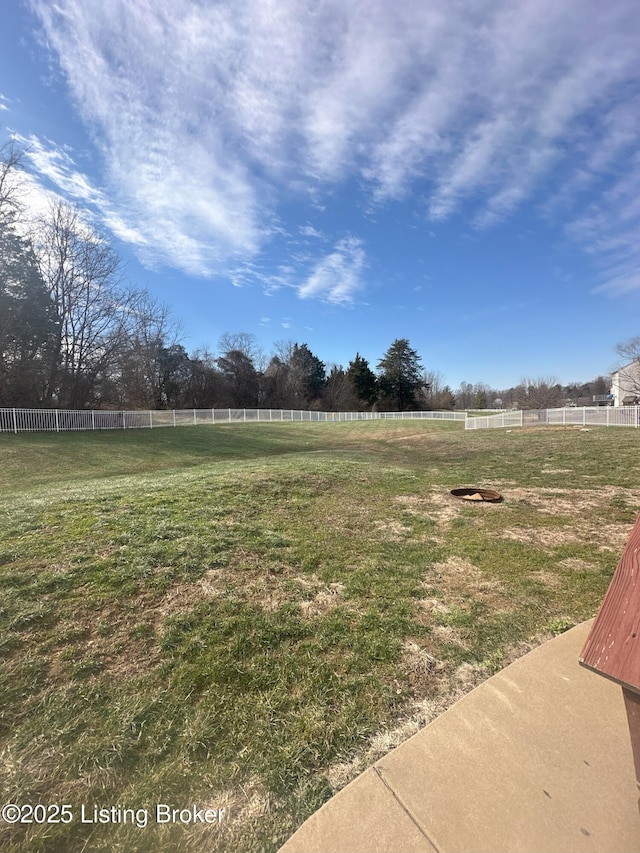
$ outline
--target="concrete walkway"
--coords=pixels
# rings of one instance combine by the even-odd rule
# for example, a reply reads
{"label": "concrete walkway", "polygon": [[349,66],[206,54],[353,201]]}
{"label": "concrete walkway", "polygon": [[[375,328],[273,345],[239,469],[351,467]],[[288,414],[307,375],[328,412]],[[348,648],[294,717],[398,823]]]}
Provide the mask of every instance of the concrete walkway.
{"label": "concrete walkway", "polygon": [[621,688],[577,663],[590,627],[588,621],[542,645],[476,688],[409,740],[377,762],[324,805],[281,847],[281,853],[485,853],[597,853],[640,853],[640,821],[637,783]]}

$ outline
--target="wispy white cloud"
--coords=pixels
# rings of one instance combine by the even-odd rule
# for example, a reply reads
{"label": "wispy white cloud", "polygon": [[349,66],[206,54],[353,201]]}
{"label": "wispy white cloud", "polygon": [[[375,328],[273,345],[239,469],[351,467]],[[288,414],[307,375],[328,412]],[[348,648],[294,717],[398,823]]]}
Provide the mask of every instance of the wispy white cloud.
{"label": "wispy white cloud", "polygon": [[298,296],[303,299],[314,297],[336,304],[351,304],[356,293],[363,285],[361,276],[365,266],[366,257],[362,241],[352,236],[341,240],[335,245],[334,250],[318,260],[312,272],[298,289]]}
{"label": "wispy white cloud", "polygon": [[[491,227],[529,201],[574,223],[575,238],[589,230],[584,214],[573,212],[585,191],[604,199],[587,218],[605,212],[617,223],[620,207],[607,196],[640,141],[638,100],[640,7],[636,0],[476,0],[431,0],[426,4],[408,0],[327,0],[309,4],[291,0],[224,0],[212,4],[178,0],[108,0],[96,5],[77,0],[29,0],[66,81],[80,116],[90,129],[104,165],[100,198],[58,151],[33,164],[64,190],[100,207],[118,235],[132,242],[147,263],[167,263],[196,274],[221,273],[256,256],[272,237],[282,197],[297,196],[322,209],[325,192],[336,192],[345,180],[356,181],[370,201],[380,205],[405,197],[419,197],[432,221],[446,220],[462,211],[475,228]],[[344,244],[320,258],[299,294],[347,304],[359,282],[358,251]],[[344,271],[342,287],[329,285],[331,264]],[[312,239],[321,233],[307,224],[296,233]]]}
{"label": "wispy white cloud", "polygon": [[324,235],[318,230],[314,227],[310,225],[300,226],[299,231],[301,235],[308,238],[323,239]]}
{"label": "wispy white cloud", "polygon": [[43,142],[33,135],[26,137],[15,134],[13,138],[24,148],[25,156],[40,179],[37,185],[34,181],[30,182],[32,196],[30,206],[34,210],[43,211],[43,199],[49,200],[61,194],[68,200],[84,208],[99,219],[100,225],[105,226],[116,236],[126,242],[142,248],[147,245],[147,241],[141,231],[127,224],[114,208],[106,194],[94,185],[88,175],[79,170],[70,154],[48,141]]}
{"label": "wispy white cloud", "polygon": [[53,186],[75,201],[92,206],[100,206],[107,203],[107,199],[101,191],[93,186],[87,175],[78,170],[71,156],[63,149],[57,147],[47,140],[41,141],[35,136],[25,137],[15,134],[14,139],[25,149],[25,155],[37,173],[44,178]]}
{"label": "wispy white cloud", "polygon": [[640,154],[636,154],[626,164],[624,174],[618,175],[611,185],[590,203],[584,213],[566,226],[567,233],[591,256],[599,271],[600,283],[595,290],[615,294],[621,294],[640,288]]}

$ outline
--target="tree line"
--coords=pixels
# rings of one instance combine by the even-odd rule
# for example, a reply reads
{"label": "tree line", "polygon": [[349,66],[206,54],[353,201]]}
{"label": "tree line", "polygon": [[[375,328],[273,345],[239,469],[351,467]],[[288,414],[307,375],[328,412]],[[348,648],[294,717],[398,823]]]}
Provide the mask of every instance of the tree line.
{"label": "tree line", "polygon": [[324,363],[305,343],[279,342],[268,357],[262,353],[252,333],[223,334],[216,354],[202,348],[189,354],[180,342],[179,323],[146,290],[134,287],[123,277],[121,260],[106,235],[98,230],[82,210],[58,198],[51,201],[47,210],[34,219],[24,203],[20,151],[11,143],[0,150],[0,406],[81,408],[285,408],[348,411],[516,407],[543,408],[560,405],[573,393],[607,393],[608,385],[603,376],[580,388],[562,387],[551,380],[525,380],[515,388],[499,391],[480,383],[473,385],[464,381],[454,394],[439,372],[425,370],[419,355],[406,338],[396,339],[379,360],[375,369],[357,352],[347,366]]}
{"label": "tree line", "polygon": [[268,360],[260,351],[252,334],[244,333],[223,335],[217,355],[202,349],[189,354],[179,341],[179,327],[165,307],[157,303],[146,290],[133,287],[123,279],[121,261],[106,235],[100,232],[81,210],[58,198],[35,221],[23,201],[20,153],[11,143],[0,151],[0,402],[1,406],[79,408],[96,407],[140,408],[277,407],[340,410],[380,408],[404,410],[428,405],[428,384],[418,355],[405,338],[394,341],[377,365],[377,374],[358,352],[347,366],[325,365],[305,343],[287,342],[278,344]]}
{"label": "tree line", "polygon": [[611,380],[609,376],[601,375],[585,383],[562,384],[552,377],[523,378],[517,385],[502,390],[493,388],[483,383],[472,384],[463,381],[455,393],[456,408],[465,409],[485,409],[489,408],[544,409],[561,407],[571,403],[580,406],[592,405],[594,397],[609,395]]}

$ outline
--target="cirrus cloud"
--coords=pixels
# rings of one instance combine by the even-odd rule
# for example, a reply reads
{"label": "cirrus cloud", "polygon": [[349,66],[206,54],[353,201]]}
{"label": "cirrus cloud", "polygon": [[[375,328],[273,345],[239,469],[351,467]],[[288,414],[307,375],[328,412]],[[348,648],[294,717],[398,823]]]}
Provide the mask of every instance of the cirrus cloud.
{"label": "cirrus cloud", "polygon": [[362,288],[361,274],[365,265],[365,252],[361,240],[349,236],[339,241],[331,252],[321,257],[316,263],[310,274],[298,289],[298,296],[303,299],[314,297],[335,304],[352,304],[356,292]]}
{"label": "cirrus cloud", "polygon": [[[325,0],[314,4],[287,0],[225,0],[198,4],[188,0],[108,0],[96,5],[77,0],[30,0],[47,47],[55,57],[81,119],[91,131],[103,165],[100,197],[75,174],[75,191],[106,211],[104,220],[149,263],[166,263],[199,275],[219,273],[258,255],[276,230],[284,199],[311,197],[317,202],[355,178],[367,204],[381,205],[406,197],[419,201],[429,219],[440,222],[462,213],[475,228],[491,227],[530,201],[560,217],[565,231],[601,257],[604,288],[620,279],[619,264],[628,264],[622,278],[630,287],[635,259],[629,248],[640,232],[637,213],[624,204],[636,187],[629,166],[640,139],[638,124],[640,7],[635,0],[552,0],[436,0],[424,5],[411,0]],[[300,296],[348,304],[359,286],[364,250],[356,237],[345,237],[317,261],[299,290]],[[68,193],[70,174],[50,155],[33,164]],[[586,189],[598,194],[585,215],[582,199]],[[611,242],[619,226],[626,254]]]}

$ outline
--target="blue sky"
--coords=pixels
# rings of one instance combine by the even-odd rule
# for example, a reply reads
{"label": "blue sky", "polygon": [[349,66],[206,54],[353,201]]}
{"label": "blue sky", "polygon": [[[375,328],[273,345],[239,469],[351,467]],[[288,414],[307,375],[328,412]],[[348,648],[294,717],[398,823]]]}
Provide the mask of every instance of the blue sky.
{"label": "blue sky", "polygon": [[0,118],[3,140],[15,135],[28,149],[27,165],[35,185],[82,205],[111,234],[133,284],[146,288],[182,322],[186,349],[215,348],[222,332],[253,332],[268,354],[276,340],[306,342],[323,361],[346,364],[358,351],[374,365],[395,338],[408,337],[427,369],[438,370],[454,388],[462,381],[508,387],[526,377],[555,376],[562,382],[587,380],[616,366],[615,345],[640,333],[640,4],[635,0],[340,0],[24,0],[6,0],[0,37]]}

